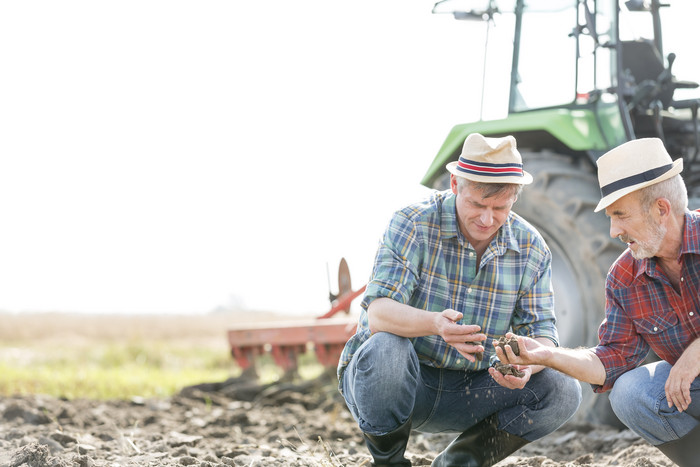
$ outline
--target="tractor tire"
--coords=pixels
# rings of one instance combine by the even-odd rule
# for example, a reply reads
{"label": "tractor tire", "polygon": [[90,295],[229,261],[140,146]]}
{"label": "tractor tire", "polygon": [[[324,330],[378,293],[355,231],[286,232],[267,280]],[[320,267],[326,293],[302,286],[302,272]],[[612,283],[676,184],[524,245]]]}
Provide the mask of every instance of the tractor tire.
{"label": "tractor tire", "polygon": [[[561,346],[572,348],[596,346],[598,342],[598,328],[604,317],[605,303],[604,286],[607,272],[612,264],[625,248],[623,243],[609,236],[609,221],[603,212],[594,213],[594,209],[600,199],[600,193],[594,168],[587,161],[548,152],[533,152],[521,151],[525,170],[532,174],[534,182],[524,188],[513,209],[541,233],[552,252],[552,281],[555,294],[555,309]],[[595,394],[587,383],[582,383],[583,402],[575,418],[581,421],[603,423],[614,426],[622,426],[610,407],[607,394]]]}

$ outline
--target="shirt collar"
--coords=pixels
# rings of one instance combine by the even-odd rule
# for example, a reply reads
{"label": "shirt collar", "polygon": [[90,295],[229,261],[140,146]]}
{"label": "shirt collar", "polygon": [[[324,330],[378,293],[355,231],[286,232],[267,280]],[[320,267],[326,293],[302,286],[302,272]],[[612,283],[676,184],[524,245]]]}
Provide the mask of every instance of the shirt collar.
{"label": "shirt collar", "polygon": [[679,256],[690,253],[691,254],[700,254],[700,210],[696,211],[692,211],[686,210],[684,222],[684,230],[682,243]]}
{"label": "shirt collar", "polygon": [[441,217],[441,234],[443,238],[451,238],[458,237],[458,226],[456,212],[456,196],[449,191],[444,194],[446,195],[442,204]]}
{"label": "shirt collar", "polygon": [[[697,211],[691,211],[687,210],[684,217],[683,238],[678,259],[687,254],[700,254],[700,213]],[[643,272],[651,277],[655,274],[657,262],[655,258],[646,258],[639,261],[639,267],[635,276],[637,279]]]}

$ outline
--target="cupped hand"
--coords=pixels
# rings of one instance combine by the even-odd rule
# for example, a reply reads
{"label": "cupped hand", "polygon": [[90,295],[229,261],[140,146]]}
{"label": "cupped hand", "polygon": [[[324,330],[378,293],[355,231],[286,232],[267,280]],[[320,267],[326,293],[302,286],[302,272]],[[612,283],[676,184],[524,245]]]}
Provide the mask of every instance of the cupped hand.
{"label": "cupped hand", "polygon": [[550,352],[549,348],[536,340],[525,336],[517,336],[510,332],[506,334],[506,338],[514,337],[518,340],[519,354],[517,357],[509,345],[505,345],[505,351],[497,345],[497,340],[493,341],[497,357],[503,363],[519,365],[536,365],[542,363]]}
{"label": "cupped hand", "polygon": [[481,332],[481,327],[477,325],[459,324],[458,321],[462,319],[463,314],[451,309],[445,309],[437,318],[436,326],[439,334],[447,343],[453,347],[463,356],[471,362],[477,362],[476,354],[483,353],[485,349],[480,343],[486,340],[487,336]]}
{"label": "cupped hand", "polygon": [[492,367],[488,369],[489,373],[498,384],[509,389],[523,389],[529,380],[532,374],[532,371],[530,367],[525,365],[515,365],[513,366],[526,374],[520,378],[512,375],[504,375],[499,371]]}

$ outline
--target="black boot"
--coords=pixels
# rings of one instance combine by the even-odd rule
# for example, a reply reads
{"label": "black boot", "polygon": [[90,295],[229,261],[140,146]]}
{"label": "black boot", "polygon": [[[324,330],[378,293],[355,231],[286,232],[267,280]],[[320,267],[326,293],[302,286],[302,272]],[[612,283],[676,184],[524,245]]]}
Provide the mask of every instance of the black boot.
{"label": "black boot", "polygon": [[680,467],[700,467],[700,458],[698,455],[698,446],[700,446],[700,425],[698,425],[682,438],[656,446],[659,450]]}
{"label": "black boot", "polygon": [[529,442],[527,440],[498,429],[498,415],[494,414],[471,427],[459,436],[441,453],[435,459],[431,465],[433,467],[489,467],[506,457]]}
{"label": "black boot", "polygon": [[384,435],[371,435],[363,432],[365,442],[374,460],[372,466],[378,467],[389,466],[411,466],[411,462],[404,457],[405,450],[407,445],[411,429],[411,417],[405,423],[395,430]]}

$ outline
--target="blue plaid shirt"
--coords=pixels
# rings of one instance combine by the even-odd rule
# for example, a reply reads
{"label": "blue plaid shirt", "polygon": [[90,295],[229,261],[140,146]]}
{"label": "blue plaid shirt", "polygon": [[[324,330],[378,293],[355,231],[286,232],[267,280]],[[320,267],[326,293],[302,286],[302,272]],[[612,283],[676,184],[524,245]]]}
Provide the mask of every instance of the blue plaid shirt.
{"label": "blue plaid shirt", "polygon": [[[357,350],[371,335],[368,324],[367,306],[376,298],[385,297],[421,309],[438,313],[450,308],[463,313],[462,324],[478,324],[490,340],[502,336],[508,331],[534,338],[547,337],[558,346],[558,336],[555,325],[554,298],[551,283],[551,253],[540,234],[513,211],[481,257],[481,265],[476,265],[476,252],[463,236],[458,228],[454,193],[435,192],[428,200],[399,210],[392,218],[379,245],[370,279],[362,303],[357,332],[347,343],[340,358],[338,369],[339,378]],[[484,360],[471,363],[437,335],[411,338],[420,363],[439,368],[470,370],[481,370],[488,367],[490,357],[494,352],[491,345],[485,345]]]}

